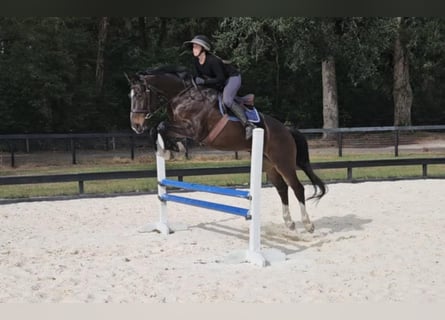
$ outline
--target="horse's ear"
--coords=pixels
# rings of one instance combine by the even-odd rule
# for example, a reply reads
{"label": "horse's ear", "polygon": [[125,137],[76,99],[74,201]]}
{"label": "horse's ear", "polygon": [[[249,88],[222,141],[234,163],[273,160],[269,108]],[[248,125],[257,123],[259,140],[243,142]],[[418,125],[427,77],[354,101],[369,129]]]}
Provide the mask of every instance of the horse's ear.
{"label": "horse's ear", "polygon": [[127,74],[127,73],[124,72],[124,75],[131,86],[132,82]]}

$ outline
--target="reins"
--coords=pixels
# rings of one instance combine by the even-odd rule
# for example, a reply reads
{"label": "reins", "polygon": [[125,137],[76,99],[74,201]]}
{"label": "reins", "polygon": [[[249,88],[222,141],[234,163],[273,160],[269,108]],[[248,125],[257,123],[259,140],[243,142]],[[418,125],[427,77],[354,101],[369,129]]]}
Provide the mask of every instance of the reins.
{"label": "reins", "polygon": [[[206,95],[202,92],[202,88],[198,86],[191,75],[187,75],[190,77],[190,85],[187,80],[186,77],[182,77],[177,75],[182,81],[184,88],[180,92],[169,99],[167,97],[167,93],[163,90],[147,82],[145,77],[151,74],[141,74],[143,83],[146,87],[146,93],[150,94],[150,101],[151,99],[151,90],[158,97],[159,103],[159,108],[152,112],[147,108],[147,109],[131,111],[131,112],[136,113],[142,113],[146,114],[145,119],[149,119],[158,114],[165,112],[171,104],[172,100],[182,96],[188,92],[193,88],[197,89],[202,99],[206,99]],[[161,100],[167,101],[162,104]]]}

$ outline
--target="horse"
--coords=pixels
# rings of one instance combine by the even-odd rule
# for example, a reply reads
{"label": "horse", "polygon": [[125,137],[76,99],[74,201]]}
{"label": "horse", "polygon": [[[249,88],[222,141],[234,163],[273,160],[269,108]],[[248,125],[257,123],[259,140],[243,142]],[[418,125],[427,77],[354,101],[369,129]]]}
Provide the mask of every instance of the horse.
{"label": "horse", "polygon": [[[188,138],[214,149],[226,151],[251,151],[251,139],[245,140],[244,128],[239,121],[230,121],[220,112],[218,98],[219,92],[214,89],[196,85],[187,69],[180,67],[173,67],[163,66],[146,70],[135,74],[131,79],[126,75],[130,85],[130,94],[131,102],[130,121],[132,129],[139,134],[149,129],[151,137],[155,140],[159,132],[164,141],[165,150],[179,151],[178,139]],[[327,191],[325,184],[314,172],[310,164],[308,144],[303,134],[297,130],[288,128],[275,118],[259,112],[264,129],[263,167],[268,179],[276,189],[281,200],[284,223],[291,230],[296,230],[296,225],[291,216],[289,206],[288,188],[291,188],[299,203],[301,215],[301,220],[307,232],[312,233],[315,228],[309,217],[306,208],[304,187],[298,178],[296,172],[298,166],[310,180],[314,188],[314,194],[307,199],[321,199]],[[149,120],[162,109],[160,100],[165,99],[167,119],[149,127]],[[253,96],[249,95],[246,99]]]}

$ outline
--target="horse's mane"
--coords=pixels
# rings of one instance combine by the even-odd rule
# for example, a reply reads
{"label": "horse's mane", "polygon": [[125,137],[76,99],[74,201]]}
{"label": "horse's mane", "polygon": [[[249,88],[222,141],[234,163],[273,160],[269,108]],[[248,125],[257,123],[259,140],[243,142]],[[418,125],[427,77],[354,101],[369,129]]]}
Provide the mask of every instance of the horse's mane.
{"label": "horse's mane", "polygon": [[137,73],[137,74],[142,75],[155,75],[172,74],[182,79],[184,79],[191,76],[189,69],[183,66],[169,65],[163,65],[156,67],[152,68],[148,68],[144,70]]}

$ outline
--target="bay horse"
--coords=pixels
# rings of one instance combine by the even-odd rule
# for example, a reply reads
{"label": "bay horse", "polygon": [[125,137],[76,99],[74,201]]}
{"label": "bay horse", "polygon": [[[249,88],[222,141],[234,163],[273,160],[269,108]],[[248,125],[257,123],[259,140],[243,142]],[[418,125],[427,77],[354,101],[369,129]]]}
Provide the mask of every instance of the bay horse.
{"label": "bay horse", "polygon": [[[149,129],[151,137],[156,141],[157,133],[161,134],[166,150],[179,151],[177,140],[188,138],[214,149],[229,151],[251,151],[251,139],[245,140],[244,128],[240,122],[222,120],[228,117],[221,114],[218,105],[218,92],[213,89],[196,85],[187,69],[180,67],[170,67],[164,66],[137,73],[131,80],[127,75],[131,88],[130,93],[131,103],[130,120],[132,129],[139,134]],[[314,172],[311,167],[307,141],[301,132],[289,129],[276,119],[268,115],[260,113],[264,129],[264,153],[263,170],[278,192],[282,205],[282,213],[285,224],[291,231],[297,228],[291,216],[289,208],[288,187],[290,187],[298,200],[301,213],[301,220],[306,230],[312,233],[315,229],[306,210],[304,188],[296,175],[297,165],[308,176],[314,188],[314,193],[308,200],[314,198],[319,199],[325,195],[326,187],[324,183]],[[160,101],[162,97],[166,102],[167,120],[161,121],[150,128],[147,121],[162,109]],[[221,126],[222,121],[226,123]]]}

